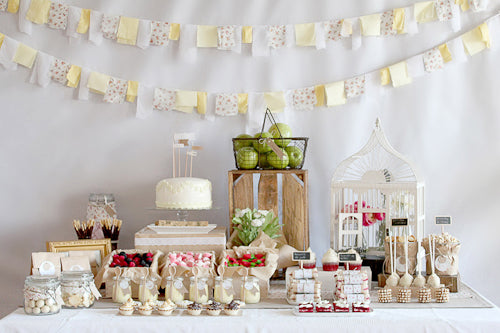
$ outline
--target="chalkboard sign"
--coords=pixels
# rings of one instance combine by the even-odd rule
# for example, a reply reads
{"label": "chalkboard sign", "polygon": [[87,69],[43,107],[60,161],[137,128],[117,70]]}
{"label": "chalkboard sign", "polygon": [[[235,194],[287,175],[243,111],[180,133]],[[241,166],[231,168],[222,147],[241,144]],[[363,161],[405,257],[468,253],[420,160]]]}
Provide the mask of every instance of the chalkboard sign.
{"label": "chalkboard sign", "polygon": [[304,252],[293,252],[292,255],[292,260],[295,261],[310,260],[311,258],[311,253],[306,251]]}
{"label": "chalkboard sign", "polygon": [[452,224],[452,220],[451,216],[436,216],[435,219],[435,224],[438,225],[450,225]]}
{"label": "chalkboard sign", "polygon": [[339,261],[341,262],[356,261],[356,254],[354,253],[339,253]]}
{"label": "chalkboard sign", "polygon": [[394,226],[408,226],[408,218],[392,218],[391,221],[391,225]]}

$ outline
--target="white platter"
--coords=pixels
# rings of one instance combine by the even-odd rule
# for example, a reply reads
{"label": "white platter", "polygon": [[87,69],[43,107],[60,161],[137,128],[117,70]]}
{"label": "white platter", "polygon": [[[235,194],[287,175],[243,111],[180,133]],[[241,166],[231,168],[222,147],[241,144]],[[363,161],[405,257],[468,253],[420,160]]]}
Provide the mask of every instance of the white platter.
{"label": "white platter", "polygon": [[206,226],[156,226],[155,224],[151,224],[146,227],[158,234],[188,234],[197,233],[199,234],[208,233],[216,228],[218,224],[209,224]]}
{"label": "white platter", "polygon": [[369,317],[374,315],[373,309],[371,312],[299,312],[298,307],[293,308],[293,313],[295,316],[312,317]]}

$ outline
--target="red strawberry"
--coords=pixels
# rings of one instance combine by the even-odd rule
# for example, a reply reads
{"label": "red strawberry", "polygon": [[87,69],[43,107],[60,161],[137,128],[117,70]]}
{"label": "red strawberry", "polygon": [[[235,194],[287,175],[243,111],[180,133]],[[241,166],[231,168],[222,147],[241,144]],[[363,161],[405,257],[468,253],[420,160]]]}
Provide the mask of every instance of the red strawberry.
{"label": "red strawberry", "polygon": [[134,263],[133,261],[129,263],[128,267],[136,267],[135,261]]}
{"label": "red strawberry", "polygon": [[256,254],[255,257],[259,259],[263,258],[265,255],[260,253],[258,254]]}
{"label": "red strawberry", "polygon": [[248,262],[244,262],[246,261],[242,262],[241,265],[243,265],[245,267],[249,267],[252,265]]}
{"label": "red strawberry", "polygon": [[266,265],[263,263],[259,264],[255,265],[258,267],[262,267]]}
{"label": "red strawberry", "polygon": [[117,265],[113,262],[112,262],[109,267],[114,267]]}

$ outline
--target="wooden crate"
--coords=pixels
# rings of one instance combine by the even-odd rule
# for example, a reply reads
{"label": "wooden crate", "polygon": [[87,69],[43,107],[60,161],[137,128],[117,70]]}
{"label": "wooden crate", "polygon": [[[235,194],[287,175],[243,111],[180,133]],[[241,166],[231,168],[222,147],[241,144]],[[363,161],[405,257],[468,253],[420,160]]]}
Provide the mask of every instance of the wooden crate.
{"label": "wooden crate", "polygon": [[[273,210],[274,214],[278,216],[280,205],[282,214],[283,232],[289,244],[290,245],[300,250],[309,248],[308,192],[308,174],[307,170],[232,170],[228,172],[229,216],[231,221],[236,209],[254,208],[254,174],[260,176],[258,182],[257,205],[258,209]],[[281,189],[278,188],[278,177],[281,176]],[[231,224],[230,233],[232,233],[233,229]],[[281,190],[281,203],[279,194]]]}
{"label": "wooden crate", "polygon": [[[460,275],[457,275],[453,276],[439,276],[440,278],[441,284],[444,284],[446,288],[450,288],[450,292],[455,293],[459,291],[460,277]],[[382,274],[378,274],[378,286],[382,288],[384,287],[386,283],[386,279],[387,279],[389,275],[387,274],[385,275],[381,273]],[[427,280],[428,276],[424,276]]]}

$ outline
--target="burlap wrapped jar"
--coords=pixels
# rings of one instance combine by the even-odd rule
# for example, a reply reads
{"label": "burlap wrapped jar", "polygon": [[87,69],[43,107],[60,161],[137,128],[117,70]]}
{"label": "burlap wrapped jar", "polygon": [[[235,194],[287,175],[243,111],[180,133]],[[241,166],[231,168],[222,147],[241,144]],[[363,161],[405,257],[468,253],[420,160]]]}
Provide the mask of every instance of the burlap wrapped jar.
{"label": "burlap wrapped jar", "polygon": [[426,270],[430,275],[431,269],[431,260],[434,260],[435,272],[438,276],[452,275],[453,276],[458,274],[459,270],[459,254],[461,243],[457,241],[458,242],[440,242],[436,241],[435,246],[435,257],[431,258],[431,255],[429,249],[429,238],[424,238],[423,242],[423,246],[425,250],[426,254]]}
{"label": "burlap wrapped jar", "polygon": [[[415,274],[416,268],[418,245],[417,241],[409,241],[408,244],[408,274]],[[405,243],[398,241],[396,244],[396,262],[395,269],[397,273],[401,274],[405,274]],[[390,243],[388,238],[386,238],[384,246],[385,248],[385,259],[384,263],[385,269],[385,273],[392,274],[390,260],[390,251],[389,247]],[[392,251],[394,256],[394,243],[392,243]]]}

